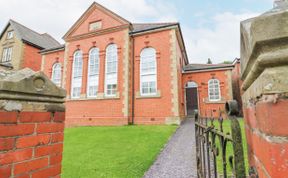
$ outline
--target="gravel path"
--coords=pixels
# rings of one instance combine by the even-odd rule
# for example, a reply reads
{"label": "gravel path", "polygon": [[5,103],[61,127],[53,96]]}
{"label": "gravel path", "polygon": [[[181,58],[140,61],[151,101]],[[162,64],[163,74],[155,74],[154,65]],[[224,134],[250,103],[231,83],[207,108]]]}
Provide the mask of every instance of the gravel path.
{"label": "gravel path", "polygon": [[147,172],[145,173],[144,178],[190,178],[197,177],[196,156],[195,140],[194,121],[191,119],[186,119],[177,130],[168,143],[164,149],[160,154],[157,159]]}

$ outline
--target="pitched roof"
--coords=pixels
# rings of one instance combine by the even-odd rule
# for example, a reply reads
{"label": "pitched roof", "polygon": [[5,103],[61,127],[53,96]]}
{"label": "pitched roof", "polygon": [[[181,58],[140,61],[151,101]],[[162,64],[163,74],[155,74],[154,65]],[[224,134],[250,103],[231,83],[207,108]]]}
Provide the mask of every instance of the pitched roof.
{"label": "pitched roof", "polygon": [[15,32],[16,36],[25,42],[30,43],[30,44],[42,49],[46,49],[56,47],[60,45],[60,43],[48,34],[47,33],[41,34],[40,34],[13,20],[9,20],[9,21],[5,28],[1,34],[0,38],[2,38],[2,37],[9,25],[10,24]]}
{"label": "pitched roof", "polygon": [[183,67],[185,68],[183,68],[185,72],[188,71],[194,71],[207,70],[220,69],[224,69],[234,67],[234,65],[232,64],[189,64],[185,66]]}
{"label": "pitched roof", "polygon": [[131,33],[137,33],[146,31],[151,30],[157,29],[159,28],[163,28],[171,26],[177,25],[180,23],[176,22],[172,22],[168,23],[134,23],[132,24],[133,30],[132,29]]}

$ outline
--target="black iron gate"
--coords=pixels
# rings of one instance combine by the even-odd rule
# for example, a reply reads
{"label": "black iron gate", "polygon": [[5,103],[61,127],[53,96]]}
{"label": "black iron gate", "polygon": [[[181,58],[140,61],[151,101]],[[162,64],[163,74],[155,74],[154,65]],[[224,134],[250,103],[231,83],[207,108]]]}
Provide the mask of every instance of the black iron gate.
{"label": "black iron gate", "polygon": [[[213,118],[212,111],[209,113],[210,117],[208,117],[206,112],[203,117],[196,115],[195,130],[196,134],[196,144],[197,166],[197,172],[199,178],[208,178],[212,177],[216,178],[221,177],[232,177],[241,178],[246,177],[245,169],[244,156],[242,144],[241,130],[239,122],[235,116],[238,112],[238,106],[236,101],[227,102],[225,106],[227,115],[231,123],[231,133],[225,133],[225,130],[223,130],[223,118],[221,112],[219,112],[219,118]],[[232,153],[230,156],[227,152],[228,147],[232,148]]]}

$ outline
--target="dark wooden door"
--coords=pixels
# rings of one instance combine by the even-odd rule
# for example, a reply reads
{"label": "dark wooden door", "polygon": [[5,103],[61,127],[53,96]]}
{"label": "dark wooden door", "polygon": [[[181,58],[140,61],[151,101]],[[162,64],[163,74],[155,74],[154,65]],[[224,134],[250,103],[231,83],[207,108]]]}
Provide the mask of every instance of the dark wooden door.
{"label": "dark wooden door", "polygon": [[198,95],[197,88],[186,88],[186,103],[187,111],[187,115],[192,115],[194,114],[194,110],[198,110]]}

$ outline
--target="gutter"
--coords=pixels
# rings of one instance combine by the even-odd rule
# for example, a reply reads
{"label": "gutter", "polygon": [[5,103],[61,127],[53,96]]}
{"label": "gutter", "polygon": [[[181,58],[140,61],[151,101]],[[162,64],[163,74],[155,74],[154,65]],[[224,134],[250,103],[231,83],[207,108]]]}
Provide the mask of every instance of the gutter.
{"label": "gutter", "polygon": [[171,24],[159,27],[151,28],[143,30],[132,32],[128,33],[131,35],[135,35],[139,33],[147,32],[159,29],[170,27],[175,26],[180,24],[178,23],[174,23],[176,24]]}
{"label": "gutter", "polygon": [[235,67],[233,66],[228,66],[226,67],[212,68],[196,69],[198,70],[195,69],[193,70],[186,70],[185,72],[185,69],[183,73],[182,71],[183,74],[187,73],[191,73],[206,72],[212,71],[227,70],[231,70]]}

